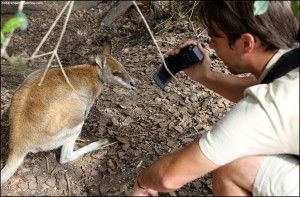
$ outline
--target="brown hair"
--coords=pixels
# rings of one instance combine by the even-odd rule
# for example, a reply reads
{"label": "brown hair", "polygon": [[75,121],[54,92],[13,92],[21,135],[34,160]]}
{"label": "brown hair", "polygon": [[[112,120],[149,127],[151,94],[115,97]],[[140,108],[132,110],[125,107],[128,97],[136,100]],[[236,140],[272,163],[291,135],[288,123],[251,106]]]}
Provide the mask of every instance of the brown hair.
{"label": "brown hair", "polygon": [[289,2],[283,2],[269,1],[269,6],[266,12],[262,15],[254,16],[253,12],[254,6],[254,1],[203,1],[199,3],[197,11],[201,21],[212,33],[215,33],[212,27],[212,21],[228,36],[230,47],[243,33],[250,33],[254,36],[258,37],[266,48],[266,50],[270,50],[282,48],[283,49],[291,48],[297,45],[297,37],[299,26],[299,19],[295,17],[290,7]]}

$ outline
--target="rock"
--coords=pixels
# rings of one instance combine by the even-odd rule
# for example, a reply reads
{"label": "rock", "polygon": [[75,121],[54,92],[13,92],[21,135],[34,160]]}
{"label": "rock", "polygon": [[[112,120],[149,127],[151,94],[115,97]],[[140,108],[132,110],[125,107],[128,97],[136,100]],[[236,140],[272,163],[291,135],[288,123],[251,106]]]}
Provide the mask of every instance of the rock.
{"label": "rock", "polygon": [[184,129],[180,126],[178,125],[173,128],[180,133],[184,133]]}
{"label": "rock", "polygon": [[191,102],[195,102],[198,101],[198,96],[195,94],[193,94],[190,98]]}
{"label": "rock", "polygon": [[178,192],[178,196],[188,196],[188,193],[184,190],[179,190]]}
{"label": "rock", "polygon": [[196,189],[200,189],[202,185],[200,181],[195,181],[190,184]]}
{"label": "rock", "polygon": [[119,126],[119,121],[114,117],[113,116],[111,120],[114,126]]}
{"label": "rock", "polygon": [[130,117],[126,117],[121,123],[121,126],[128,126],[135,121]]}
{"label": "rock", "polygon": [[120,193],[125,191],[128,190],[128,184],[123,184],[125,185],[121,185],[119,190],[120,192]]}
{"label": "rock", "polygon": [[53,176],[52,178],[48,179],[46,182],[47,185],[51,187],[54,187],[56,184],[56,180]]}
{"label": "rock", "polygon": [[109,190],[109,188],[108,187],[104,185],[100,185],[100,194],[103,195],[107,195],[107,193]]}
{"label": "rock", "polygon": [[115,169],[115,165],[113,161],[110,159],[107,161],[107,166],[112,169]]}
{"label": "rock", "polygon": [[190,138],[186,138],[182,139],[183,144],[184,143],[187,144],[195,140],[196,139]]}
{"label": "rock", "polygon": [[124,144],[129,144],[129,138],[127,137],[116,137],[116,139],[120,142]]}
{"label": "rock", "polygon": [[168,124],[168,129],[172,129],[175,125],[174,122],[170,122],[169,126]]}
{"label": "rock", "polygon": [[175,192],[169,192],[168,194],[171,196],[176,197],[177,196]]}
{"label": "rock", "polygon": [[[100,192],[99,190],[93,187],[94,188],[90,188],[88,194],[89,192],[89,196],[99,196]],[[76,194],[75,193],[75,195],[76,195]]]}
{"label": "rock", "polygon": [[172,148],[174,147],[175,143],[173,140],[169,139],[167,142],[167,145]]}

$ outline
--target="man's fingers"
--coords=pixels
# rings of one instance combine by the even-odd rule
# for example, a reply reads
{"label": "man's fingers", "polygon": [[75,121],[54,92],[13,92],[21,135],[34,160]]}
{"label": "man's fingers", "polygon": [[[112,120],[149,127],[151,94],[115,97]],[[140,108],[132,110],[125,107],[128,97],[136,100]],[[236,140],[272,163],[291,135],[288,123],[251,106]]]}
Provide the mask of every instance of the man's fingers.
{"label": "man's fingers", "polygon": [[158,196],[158,192],[153,190],[148,190],[148,193],[152,196]]}
{"label": "man's fingers", "polygon": [[196,44],[198,45],[197,46],[203,54],[204,58],[206,59],[210,58],[209,57],[207,49],[204,48],[204,44],[203,46],[200,42]]}
{"label": "man's fingers", "polygon": [[188,45],[192,44],[196,45],[199,43],[193,40],[188,40],[184,42],[178,46],[174,49],[172,49],[165,53],[166,56],[170,56],[175,55],[179,53],[181,49]]}

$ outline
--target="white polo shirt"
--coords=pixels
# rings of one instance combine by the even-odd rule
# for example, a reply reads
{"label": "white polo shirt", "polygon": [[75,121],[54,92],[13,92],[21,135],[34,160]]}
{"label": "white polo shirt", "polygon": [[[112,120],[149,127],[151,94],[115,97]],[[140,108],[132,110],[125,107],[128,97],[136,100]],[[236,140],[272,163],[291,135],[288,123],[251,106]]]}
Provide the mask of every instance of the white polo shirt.
{"label": "white polo shirt", "polygon": [[[224,165],[236,159],[246,156],[264,154],[292,154],[299,155],[299,68],[297,68],[268,84],[260,84],[247,88],[244,92],[244,98],[233,107],[230,112],[221,119],[212,130],[204,134],[199,141],[200,148],[207,158],[219,165]],[[268,71],[287,50],[279,50],[272,58],[267,65],[265,70],[261,76],[260,81],[264,78]]]}

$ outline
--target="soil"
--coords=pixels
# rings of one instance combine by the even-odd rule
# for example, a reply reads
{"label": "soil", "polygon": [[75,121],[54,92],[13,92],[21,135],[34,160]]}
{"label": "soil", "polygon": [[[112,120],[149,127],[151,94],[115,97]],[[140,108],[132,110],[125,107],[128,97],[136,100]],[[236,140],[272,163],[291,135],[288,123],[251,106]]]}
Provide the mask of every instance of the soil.
{"label": "soil", "polygon": [[[213,126],[233,106],[230,102],[198,83],[190,80],[184,73],[179,73],[177,81],[173,80],[165,91],[161,90],[151,78],[162,62],[157,50],[144,25],[132,9],[108,27],[101,26],[101,20],[114,2],[103,2],[92,8],[84,8],[73,11],[58,53],[64,66],[68,66],[87,63],[92,55],[98,53],[102,42],[107,39],[111,40],[113,44],[113,54],[126,68],[137,83],[137,91],[130,91],[117,87],[106,86],[92,108],[82,130],[80,137],[77,141],[77,146],[81,147],[101,138],[107,138],[112,144],[99,151],[92,152],[72,162],[62,165],[58,162],[60,150],[27,154],[24,162],[17,171],[1,188],[1,195],[20,196],[53,195],[99,195],[126,196],[130,194],[137,173],[162,156],[183,147],[199,137]],[[11,65],[1,58],[1,169],[4,165],[8,154],[8,137],[9,133],[8,112],[11,98],[15,90],[29,74],[35,70],[46,66],[49,56],[45,56],[33,60],[28,68],[24,69]],[[51,25],[62,8],[62,4],[53,4],[48,10],[31,12],[27,13],[29,20],[29,28],[25,31],[16,31],[7,50],[8,54],[15,55],[20,54],[27,56],[31,55]],[[208,45],[205,41],[205,31],[199,38],[195,34],[189,21],[189,14],[184,14],[188,7],[180,13],[162,18],[153,20],[151,26],[155,37],[163,53],[174,47],[186,39],[202,39],[208,49]],[[212,194],[211,173],[190,183],[175,191],[160,195],[175,196],[207,196]],[[56,44],[63,25],[63,20],[61,20],[41,49],[41,53],[53,50]],[[209,51],[213,61],[212,69],[222,72],[228,72],[220,59],[215,56],[214,51]],[[8,17],[4,15],[1,19],[1,26]],[[203,29],[197,28],[198,35]],[[55,60],[51,65],[56,65]]]}

